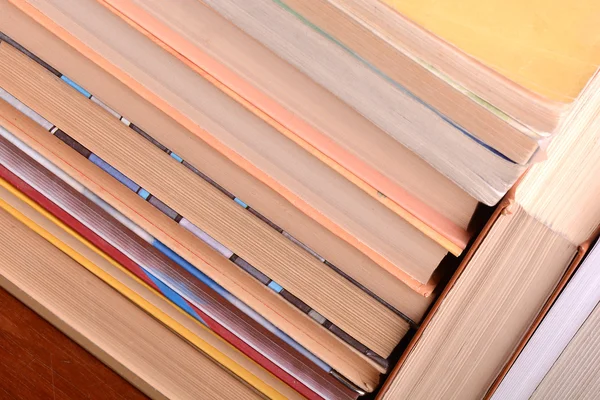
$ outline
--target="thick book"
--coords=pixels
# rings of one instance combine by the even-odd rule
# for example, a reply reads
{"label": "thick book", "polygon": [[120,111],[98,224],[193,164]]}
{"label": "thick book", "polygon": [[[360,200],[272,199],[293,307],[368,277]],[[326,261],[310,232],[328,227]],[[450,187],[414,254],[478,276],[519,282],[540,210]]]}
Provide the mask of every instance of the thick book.
{"label": "thick book", "polygon": [[[600,275],[598,271],[600,264],[600,248],[596,243],[550,308],[528,340],[524,340],[524,345],[515,360],[505,374],[499,377],[495,390],[491,390],[493,400],[510,399],[527,399],[552,390],[550,382],[554,380],[559,385],[561,371],[565,374],[564,383],[566,388],[568,379],[579,377],[587,379],[584,371],[588,366],[573,360],[567,361],[569,352],[582,352],[570,348],[585,346],[589,351],[593,347],[592,340],[584,327],[596,324],[598,303],[600,299]],[[575,396],[575,389],[571,386],[568,393],[556,390],[555,395],[571,398]],[[572,363],[567,374],[564,369],[566,363]],[[590,341],[585,345],[576,343]],[[587,386],[582,384],[581,390]],[[595,325],[592,330],[598,329]]]}
{"label": "thick book", "polygon": [[[544,227],[510,199],[501,205],[449,284],[436,303],[380,392],[380,398],[434,398],[454,394],[466,399],[476,399],[484,396],[500,370],[509,359],[525,333],[566,271],[577,252],[577,247]],[[539,249],[540,242],[547,244]]]}
{"label": "thick book", "polygon": [[536,1],[496,0],[484,2],[470,1],[409,1],[383,0],[387,5],[417,24],[423,29],[438,36],[446,46],[445,50],[436,61],[448,54],[459,50],[463,55],[463,65],[470,64],[481,70],[481,74],[456,74],[457,80],[499,109],[541,132],[551,132],[560,125],[561,119],[582,100],[581,95],[584,88],[597,71],[600,61],[597,45],[600,35],[596,25],[600,7],[594,0],[581,0],[574,3],[560,1],[540,3]]}
{"label": "thick book", "polygon": [[600,146],[598,142],[600,116],[596,114],[588,118],[583,114],[581,128],[556,137],[549,149],[549,160],[533,166],[499,208],[479,239],[417,333],[381,392],[380,398],[434,398],[452,395],[467,399],[483,398],[496,388],[498,375],[503,375],[524,345],[523,338],[529,338],[559,290],[565,283],[581,256],[600,223],[600,208],[595,200],[600,189],[597,177],[600,172]]}
{"label": "thick book", "polygon": [[596,74],[600,61],[595,48],[599,36],[592,24],[599,11],[596,5],[584,0],[569,8],[560,2],[544,5],[543,14],[539,10],[540,4],[534,1],[495,1],[482,3],[447,1],[442,4],[431,1],[357,0],[322,0],[311,2],[283,0],[282,3],[355,57],[451,120],[484,143],[519,164],[527,164],[536,159],[571,108],[585,101],[583,90]]}

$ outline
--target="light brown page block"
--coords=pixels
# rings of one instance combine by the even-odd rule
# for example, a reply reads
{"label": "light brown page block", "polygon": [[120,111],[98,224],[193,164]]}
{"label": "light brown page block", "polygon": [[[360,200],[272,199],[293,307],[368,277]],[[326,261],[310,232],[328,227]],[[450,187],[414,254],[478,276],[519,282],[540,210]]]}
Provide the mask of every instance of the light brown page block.
{"label": "light brown page block", "polygon": [[340,373],[365,390],[373,390],[379,379],[380,367],[344,343],[323,327],[235,265],[153,206],[134,193],[58,139],[3,101],[0,101],[0,124],[11,133],[52,162],[81,184],[90,190],[214,280],[310,351],[314,353]]}

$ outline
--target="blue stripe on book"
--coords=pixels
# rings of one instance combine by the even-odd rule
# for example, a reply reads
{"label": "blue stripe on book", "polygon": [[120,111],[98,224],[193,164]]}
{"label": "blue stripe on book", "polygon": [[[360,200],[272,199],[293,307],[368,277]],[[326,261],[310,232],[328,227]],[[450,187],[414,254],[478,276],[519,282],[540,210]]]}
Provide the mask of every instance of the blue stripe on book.
{"label": "blue stripe on book", "polygon": [[144,272],[155,284],[163,295],[172,302],[191,316],[206,326],[208,326],[206,323],[198,314],[189,304],[186,300],[173,290],[151,274],[146,271],[142,268]]}
{"label": "blue stripe on book", "polygon": [[79,92],[88,98],[92,97],[90,96],[92,95],[76,83],[64,75],[63,76],[62,74],[61,79],[72,87]]}
{"label": "blue stripe on book", "polygon": [[283,287],[278,284],[274,281],[271,281],[267,286],[276,292],[279,293],[283,290]]}
{"label": "blue stripe on book", "polygon": [[164,254],[170,259],[182,267],[188,272],[214,290],[229,301],[229,298],[233,297],[229,292],[224,289],[206,275],[184,259],[158,240],[156,240],[151,244],[159,250]]}
{"label": "blue stripe on book", "polygon": [[[333,42],[369,68],[378,75],[416,101],[435,113],[446,122],[454,127],[462,133],[495,155],[514,164],[515,162],[494,148],[477,138],[447,116],[421,99],[399,83],[351,49],[335,38],[305,18],[283,2],[282,0],[274,0],[278,5],[289,12],[306,25],[327,39]],[[478,102],[483,102],[487,104],[488,108],[492,108],[497,112],[502,112],[489,103],[477,96],[475,96]]]}
{"label": "blue stripe on book", "polygon": [[133,191],[136,192],[140,189],[140,186],[138,185],[119,171],[94,154],[89,155],[89,160],[91,161],[113,177]]}
{"label": "blue stripe on book", "polygon": [[140,188],[137,194],[145,200],[149,197],[150,193],[146,190],[144,188]]}
{"label": "blue stripe on book", "polygon": [[220,295],[226,300],[235,306],[247,315],[291,346],[314,363],[327,372],[331,372],[332,368],[306,349],[251,308],[234,296],[192,265],[161,242],[155,239],[152,245],[173,261],[200,280]]}
{"label": "blue stripe on book", "polygon": [[183,163],[183,159],[179,156],[176,154],[172,152],[171,152],[170,156],[176,160],[181,163],[182,161]]}
{"label": "blue stripe on book", "polygon": [[248,206],[248,205],[238,198],[236,198],[238,197],[234,198],[234,201],[244,208],[247,208]]}

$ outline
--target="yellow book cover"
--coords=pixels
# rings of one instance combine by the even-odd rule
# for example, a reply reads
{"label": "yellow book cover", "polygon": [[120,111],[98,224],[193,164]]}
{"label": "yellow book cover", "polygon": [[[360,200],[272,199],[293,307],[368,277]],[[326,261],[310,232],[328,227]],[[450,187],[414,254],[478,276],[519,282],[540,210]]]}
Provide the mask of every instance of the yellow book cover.
{"label": "yellow book cover", "polygon": [[484,1],[470,0],[382,0],[397,11],[426,29],[517,84],[551,101],[569,103],[577,97],[600,65],[600,2],[593,0],[488,0]]}

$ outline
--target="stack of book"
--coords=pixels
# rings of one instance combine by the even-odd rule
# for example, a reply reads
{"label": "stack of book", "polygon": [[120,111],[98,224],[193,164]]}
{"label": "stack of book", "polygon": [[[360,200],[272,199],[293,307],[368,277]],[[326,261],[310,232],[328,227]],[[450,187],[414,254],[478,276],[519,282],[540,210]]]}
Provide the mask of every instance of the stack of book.
{"label": "stack of book", "polygon": [[[266,398],[356,399],[363,395],[385,399],[505,398],[529,368],[526,341],[535,339],[534,331],[585,254],[600,221],[600,89],[599,6],[591,0],[579,0],[573,5],[527,1],[262,0],[0,0],[0,284],[152,398]],[[587,342],[574,338],[571,357],[529,380],[543,381],[535,393],[542,398],[557,385],[569,391],[577,382],[557,378]],[[584,329],[596,329],[591,316]],[[573,318],[581,325],[584,311]]]}

